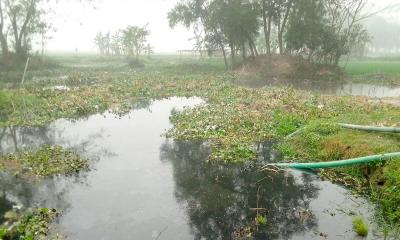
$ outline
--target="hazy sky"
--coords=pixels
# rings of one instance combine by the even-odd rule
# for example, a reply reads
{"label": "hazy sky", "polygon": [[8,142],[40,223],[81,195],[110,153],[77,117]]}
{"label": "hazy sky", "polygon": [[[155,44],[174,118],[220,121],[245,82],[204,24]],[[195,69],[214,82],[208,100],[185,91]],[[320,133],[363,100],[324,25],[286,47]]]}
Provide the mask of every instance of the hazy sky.
{"label": "hazy sky", "polygon": [[[59,1],[53,8],[53,13],[49,15],[49,20],[53,22],[56,32],[52,33],[52,39],[48,41],[47,50],[54,51],[72,51],[76,48],[80,51],[96,51],[93,39],[97,32],[115,31],[117,29],[126,27],[128,25],[136,25],[141,26],[149,23],[151,34],[149,41],[155,48],[155,52],[159,53],[174,52],[179,49],[191,49],[193,45],[188,41],[192,36],[191,32],[182,27],[178,27],[174,29],[169,28],[167,17],[168,11],[180,0],[98,0],[94,5],[82,4],[77,1],[69,0],[71,1]],[[374,9],[379,9],[390,4],[400,4],[400,0],[370,0],[370,6]],[[400,19],[400,11],[386,13],[386,16],[394,20]]]}

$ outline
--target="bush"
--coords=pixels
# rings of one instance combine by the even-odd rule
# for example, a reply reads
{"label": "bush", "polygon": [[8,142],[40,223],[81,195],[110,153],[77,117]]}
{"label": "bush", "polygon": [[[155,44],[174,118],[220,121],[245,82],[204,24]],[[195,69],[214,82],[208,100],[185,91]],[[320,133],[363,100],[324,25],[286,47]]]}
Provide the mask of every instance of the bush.
{"label": "bush", "polygon": [[134,69],[143,68],[145,67],[145,64],[143,62],[136,58],[129,58],[128,60],[128,64],[130,68]]}

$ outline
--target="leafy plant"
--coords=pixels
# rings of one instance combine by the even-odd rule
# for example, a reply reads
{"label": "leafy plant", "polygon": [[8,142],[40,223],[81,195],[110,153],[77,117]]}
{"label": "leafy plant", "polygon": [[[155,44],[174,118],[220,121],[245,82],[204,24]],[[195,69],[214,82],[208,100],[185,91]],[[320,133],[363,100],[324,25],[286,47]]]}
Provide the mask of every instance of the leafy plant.
{"label": "leafy plant", "polygon": [[354,231],[360,236],[362,236],[364,237],[368,235],[368,225],[367,225],[362,217],[355,217],[352,222]]}
{"label": "leafy plant", "polygon": [[259,225],[265,225],[267,224],[267,220],[266,216],[261,215],[257,215],[256,220]]}

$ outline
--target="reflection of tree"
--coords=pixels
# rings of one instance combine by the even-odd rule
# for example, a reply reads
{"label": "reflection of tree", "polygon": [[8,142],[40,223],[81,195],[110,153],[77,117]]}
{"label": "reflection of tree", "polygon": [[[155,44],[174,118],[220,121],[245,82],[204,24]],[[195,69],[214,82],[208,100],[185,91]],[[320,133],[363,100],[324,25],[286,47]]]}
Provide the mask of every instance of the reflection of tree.
{"label": "reflection of tree", "polygon": [[8,211],[12,209],[12,205],[6,198],[5,194],[1,193],[0,196],[0,226],[4,219],[4,214]]}
{"label": "reflection of tree", "polygon": [[[28,149],[35,150],[44,144],[57,145],[72,149],[83,156],[88,158],[93,162],[97,161],[101,156],[109,156],[114,154],[105,149],[99,149],[94,143],[103,137],[104,131],[100,128],[93,134],[84,135],[77,138],[73,137],[65,137],[68,130],[70,122],[64,122],[60,121],[46,126],[30,128],[18,127],[12,127],[0,129],[0,154],[9,153],[20,150]],[[20,206],[24,209],[32,207],[43,207],[56,208],[62,211],[66,211],[69,207],[64,196],[68,193],[70,188],[77,184],[87,184],[87,178],[88,172],[84,171],[74,176],[62,177],[62,176],[50,178],[30,179],[16,177],[15,174],[0,171],[0,205],[3,199],[10,204]]]}
{"label": "reflection of tree", "polygon": [[[311,183],[311,179],[305,177],[300,181],[290,174],[283,174],[267,176],[261,172],[244,169],[240,166],[236,165],[206,163],[209,152],[209,148],[205,144],[184,142],[165,142],[161,148],[161,159],[172,164],[176,183],[175,194],[178,201],[186,205],[191,227],[196,239],[230,239],[234,231],[252,224],[257,213],[250,208],[266,208],[268,224],[256,233],[256,238],[265,239],[288,239],[293,233],[315,229],[317,224],[313,214],[306,214],[303,210],[307,209],[311,199],[316,197],[318,189]],[[257,204],[257,191],[260,197]],[[260,179],[266,180],[259,182]]]}

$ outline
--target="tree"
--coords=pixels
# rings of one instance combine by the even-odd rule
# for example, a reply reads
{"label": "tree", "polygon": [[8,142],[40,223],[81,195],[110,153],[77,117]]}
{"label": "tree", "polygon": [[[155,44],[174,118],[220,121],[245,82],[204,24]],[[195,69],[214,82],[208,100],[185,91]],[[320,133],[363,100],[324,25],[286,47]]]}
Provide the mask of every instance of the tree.
{"label": "tree", "polygon": [[182,1],[177,4],[168,14],[169,23],[171,28],[172,28],[181,23],[188,28],[195,25],[201,25],[204,30],[204,38],[206,46],[211,49],[215,47],[220,48],[223,54],[226,68],[228,68],[228,65],[225,48],[225,41],[224,36],[222,33],[221,25],[220,23],[218,14],[220,10],[220,4],[216,1],[194,0],[187,1]]}
{"label": "tree", "polygon": [[236,50],[240,48],[243,58],[246,58],[247,51],[246,47],[248,46],[253,57],[258,53],[254,39],[258,36],[259,25],[258,20],[259,13],[256,2],[241,0],[215,0],[211,1],[197,0],[191,0],[189,1],[182,1],[176,5],[174,9],[169,12],[168,16],[171,28],[181,23],[188,28],[199,25],[201,25],[204,32],[205,45],[209,48],[218,48],[222,51],[226,68],[228,69],[227,53],[225,49],[227,45],[231,48],[232,63],[236,54]]}
{"label": "tree", "polygon": [[13,38],[14,48],[15,52],[18,57],[24,57],[28,54],[30,41],[31,41],[31,36],[38,31],[38,24],[42,22],[40,20],[45,12],[38,8],[38,4],[42,1],[40,0],[5,0],[5,11],[7,16],[8,16],[12,34]]}
{"label": "tree", "polygon": [[105,42],[105,38],[101,32],[97,33],[97,34],[94,40],[94,41],[99,50],[101,54],[105,54],[106,51],[104,50],[106,49]]}
{"label": "tree", "polygon": [[137,57],[143,53],[148,55],[152,54],[152,50],[151,46],[147,42],[147,38],[151,32],[147,29],[147,25],[146,25],[142,27],[134,26],[129,26],[124,29],[116,31],[113,35],[109,32],[105,34],[99,32],[94,39],[94,41],[99,50],[101,54],[106,55],[119,55],[123,54]]}
{"label": "tree", "polygon": [[40,37],[41,53],[43,56],[44,54],[44,52],[45,46],[47,42],[51,37],[48,35],[49,31],[54,30],[51,25],[43,21],[37,25],[37,33],[38,33]]}
{"label": "tree", "polygon": [[266,53],[269,54],[271,53],[271,38],[272,22],[274,14],[274,7],[273,0],[262,0],[262,16],[263,20],[264,36],[266,49]]}
{"label": "tree", "polygon": [[6,26],[5,25],[5,18],[3,8],[3,2],[0,0],[0,42],[3,56],[7,56],[9,51],[7,37],[8,33],[6,32],[5,34],[4,30]]}
{"label": "tree", "polygon": [[122,32],[122,42],[126,52],[129,55],[135,55],[138,59],[138,57],[144,50],[146,46],[147,41],[147,37],[150,33],[147,29],[147,25],[146,25],[142,27],[134,26],[129,26],[125,29]]}
{"label": "tree", "polygon": [[293,0],[274,0],[272,6],[273,10],[273,18],[274,22],[277,27],[278,35],[279,50],[280,54],[283,54],[285,50],[284,49],[284,41],[283,37],[286,30],[287,23],[289,19],[290,14],[295,1]]}
{"label": "tree", "polygon": [[121,30],[118,30],[112,35],[111,40],[111,44],[110,49],[111,47],[111,52],[113,55],[117,55],[117,56],[121,55],[122,45],[122,37]]}
{"label": "tree", "polygon": [[329,40],[324,38],[324,32],[327,27],[324,18],[325,12],[323,0],[298,0],[295,4],[293,11],[290,17],[287,33],[285,37],[286,39],[288,49],[296,51],[297,54],[305,54],[310,61],[317,50],[323,48],[323,44]]}
{"label": "tree", "polygon": [[361,10],[365,2],[364,0],[297,0],[289,19],[289,25],[285,37],[288,49],[297,54],[307,57],[311,61],[321,62],[338,65],[339,61],[342,56],[350,53],[355,47],[364,45],[369,41],[369,37],[362,25],[358,23]]}

